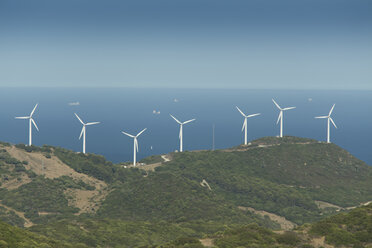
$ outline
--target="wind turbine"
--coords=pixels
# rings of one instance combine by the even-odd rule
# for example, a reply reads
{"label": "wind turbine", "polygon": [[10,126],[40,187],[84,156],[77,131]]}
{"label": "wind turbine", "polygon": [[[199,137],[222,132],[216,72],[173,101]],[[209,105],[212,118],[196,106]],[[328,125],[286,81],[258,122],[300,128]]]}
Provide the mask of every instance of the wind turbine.
{"label": "wind turbine", "polygon": [[29,146],[33,145],[32,144],[32,124],[34,125],[38,132],[39,130],[33,118],[32,117],[38,105],[37,103],[34,108],[30,114],[30,116],[20,117],[14,117],[17,119],[28,119],[29,121]]}
{"label": "wind turbine", "polygon": [[85,155],[86,151],[86,126],[98,124],[101,122],[96,122],[84,123],[80,117],[75,113],[74,113],[77,118],[81,123],[83,126],[80,134],[79,139],[80,140],[83,134],[83,152]]}
{"label": "wind turbine", "polygon": [[144,129],[137,134],[136,136],[126,133],[122,131],[122,133],[134,139],[134,146],[133,150],[134,148],[133,161],[133,166],[136,166],[136,152],[138,152],[138,143],[137,138],[148,128],[146,128]]}
{"label": "wind turbine", "polygon": [[179,134],[180,144],[180,152],[183,152],[183,125],[191,122],[195,120],[196,119],[192,119],[184,122],[181,122],[175,118],[175,117],[170,114],[171,117],[179,124],[180,124],[180,130]]}
{"label": "wind turbine", "polygon": [[314,118],[321,119],[327,119],[327,143],[330,143],[330,123],[331,121],[333,125],[336,129],[337,127],[335,123],[331,117],[331,115],[334,109],[335,105],[336,104],[334,104],[331,109],[328,115],[329,116],[319,116]]}
{"label": "wind turbine", "polygon": [[241,114],[244,118],[243,126],[242,127],[242,132],[244,128],[245,130],[245,143],[243,144],[247,145],[247,119],[252,117],[260,115],[260,113],[253,114],[249,115],[246,115],[236,106],[237,109]]}
{"label": "wind turbine", "polygon": [[294,109],[297,107],[292,107],[282,108],[276,103],[274,99],[272,99],[273,102],[280,111],[280,113],[278,117],[277,124],[278,124],[280,120],[280,137],[283,137],[283,112],[289,110]]}

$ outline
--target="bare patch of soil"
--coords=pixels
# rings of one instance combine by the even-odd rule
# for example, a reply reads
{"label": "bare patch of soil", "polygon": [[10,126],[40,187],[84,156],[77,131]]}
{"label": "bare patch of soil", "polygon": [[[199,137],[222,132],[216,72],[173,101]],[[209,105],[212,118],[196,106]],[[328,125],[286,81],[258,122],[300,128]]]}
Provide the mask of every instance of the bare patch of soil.
{"label": "bare patch of soil", "polygon": [[7,152],[13,157],[21,161],[27,161],[28,165],[24,165],[27,170],[31,170],[38,175],[43,175],[47,178],[54,179],[63,176],[68,176],[77,181],[80,180],[87,184],[95,187],[95,190],[68,189],[65,193],[73,199],[69,199],[69,205],[77,207],[81,210],[79,213],[94,212],[99,209],[99,203],[104,199],[108,192],[106,183],[93,177],[77,172],[67,165],[62,162],[58,157],[52,155],[51,158],[46,158],[42,153],[34,152],[30,153],[12,146],[10,147],[6,147]]}
{"label": "bare patch of soil", "polygon": [[202,239],[198,240],[202,243],[203,246],[208,247],[212,247],[214,246],[213,243],[214,240],[209,238],[204,238],[206,239]]}
{"label": "bare patch of soil", "polygon": [[238,209],[245,211],[249,211],[256,214],[265,217],[263,216],[268,216],[271,220],[280,224],[282,230],[286,230],[287,231],[291,230],[297,226],[296,224],[288,220],[281,216],[279,216],[275,214],[260,210],[255,210],[254,208],[248,207],[238,206]]}
{"label": "bare patch of soil", "polygon": [[92,213],[96,212],[99,208],[102,201],[106,196],[109,192],[106,188],[100,189],[96,188],[96,190],[92,190],[72,189],[68,189],[64,192],[68,197],[68,201],[70,206],[72,206],[76,207],[80,209],[79,213],[77,215],[81,214],[82,213]]}
{"label": "bare patch of soil", "polygon": [[158,163],[148,164],[139,166],[139,168],[144,170],[147,171],[155,171],[155,168],[160,166],[163,164],[160,162]]}
{"label": "bare patch of soil", "polygon": [[316,248],[322,248],[320,247],[327,248],[331,248],[335,247],[331,245],[325,243],[325,238],[324,236],[322,237],[316,238],[312,238],[311,241],[311,245],[312,245]]}
{"label": "bare patch of soil", "polygon": [[5,188],[9,190],[11,190],[16,189],[24,184],[31,182],[31,180],[27,175],[27,174],[22,173],[20,179],[14,178],[4,181],[2,181],[0,188]]}
{"label": "bare patch of soil", "polygon": [[338,211],[345,209],[341,207],[327,202],[319,201],[315,201],[315,203],[318,207],[320,209],[333,208],[337,210]]}

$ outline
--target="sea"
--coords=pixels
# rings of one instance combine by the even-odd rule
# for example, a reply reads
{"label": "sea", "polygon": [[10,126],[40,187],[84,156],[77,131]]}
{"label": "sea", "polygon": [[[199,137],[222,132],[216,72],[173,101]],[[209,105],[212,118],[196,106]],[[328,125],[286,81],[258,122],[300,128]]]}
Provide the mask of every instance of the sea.
{"label": "sea", "polygon": [[314,119],[315,116],[327,115],[333,104],[336,104],[332,116],[338,128],[331,127],[331,141],[372,166],[372,91],[334,90],[261,90],[239,89],[198,89],[110,88],[0,88],[0,140],[15,144],[28,142],[28,121],[15,119],[16,116],[28,116],[35,104],[39,104],[33,117],[40,130],[33,129],[33,144],[39,146],[46,144],[66,148],[78,152],[82,152],[82,140],[79,140],[82,125],[74,115],[75,112],[86,122],[100,122],[100,124],[87,127],[87,152],[102,155],[114,163],[133,161],[133,139],[122,134],[121,131],[135,135],[143,129],[148,129],[138,137],[139,149],[137,155],[138,159],[157,154],[165,154],[179,149],[179,125],[170,117],[170,113],[181,121],[197,119],[185,125],[183,130],[184,150],[224,149],[244,143],[242,128],[244,119],[237,110],[236,105],[247,114],[261,113],[262,115],[248,119],[248,140],[254,140],[262,137],[279,135],[279,127],[276,123],[279,112],[273,103],[274,98],[282,108],[295,106],[296,109],[284,112],[284,135],[298,136],[326,141],[326,119]]}

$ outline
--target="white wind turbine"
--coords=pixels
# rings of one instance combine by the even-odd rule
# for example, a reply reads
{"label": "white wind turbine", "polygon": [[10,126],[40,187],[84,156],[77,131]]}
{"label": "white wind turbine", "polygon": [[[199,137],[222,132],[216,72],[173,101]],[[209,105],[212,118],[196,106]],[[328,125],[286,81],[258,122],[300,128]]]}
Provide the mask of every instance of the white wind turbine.
{"label": "white wind turbine", "polygon": [[247,119],[252,117],[260,115],[260,113],[253,114],[249,115],[246,115],[236,106],[237,109],[245,119],[244,118],[244,122],[242,128],[242,132],[244,128],[245,130],[245,143],[243,144],[247,145]]}
{"label": "white wind turbine", "polygon": [[181,122],[175,118],[175,117],[170,114],[171,117],[179,124],[180,124],[180,130],[179,134],[180,144],[180,152],[183,152],[183,125],[191,122],[195,120],[196,119],[192,119],[184,122]]}
{"label": "white wind turbine", "polygon": [[137,134],[136,136],[126,133],[122,131],[122,133],[134,139],[134,146],[133,150],[134,148],[133,161],[133,166],[136,166],[136,152],[138,152],[138,143],[137,138],[148,128],[146,128],[144,129]]}
{"label": "white wind turbine", "polygon": [[86,151],[86,126],[98,124],[101,122],[96,122],[84,123],[80,117],[75,113],[74,113],[77,118],[81,123],[83,126],[80,134],[79,139],[80,140],[83,134],[83,152],[85,155]]}
{"label": "white wind turbine", "polygon": [[30,116],[20,117],[14,117],[17,119],[28,119],[29,121],[29,146],[33,145],[32,144],[32,124],[34,125],[38,132],[39,130],[33,118],[32,117],[38,105],[37,103],[34,108],[30,114]]}
{"label": "white wind turbine", "polygon": [[278,117],[277,124],[278,124],[280,120],[280,137],[283,137],[283,112],[287,110],[295,109],[297,107],[292,107],[282,108],[276,103],[274,99],[272,99],[272,100],[277,107],[280,111],[280,113]]}
{"label": "white wind turbine", "polygon": [[319,116],[314,118],[321,119],[327,119],[327,143],[330,143],[330,122],[332,122],[332,123],[336,129],[337,127],[335,123],[331,117],[331,115],[334,109],[335,105],[336,104],[334,104],[331,109],[328,115],[329,116]]}

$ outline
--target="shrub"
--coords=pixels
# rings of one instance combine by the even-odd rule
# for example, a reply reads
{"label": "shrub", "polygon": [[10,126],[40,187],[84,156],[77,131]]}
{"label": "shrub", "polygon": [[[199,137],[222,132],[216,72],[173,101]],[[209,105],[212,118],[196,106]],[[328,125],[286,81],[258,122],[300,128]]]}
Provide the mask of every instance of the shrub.
{"label": "shrub", "polygon": [[280,243],[289,245],[294,246],[301,242],[300,238],[299,238],[295,232],[287,231],[277,237],[277,241]]}

